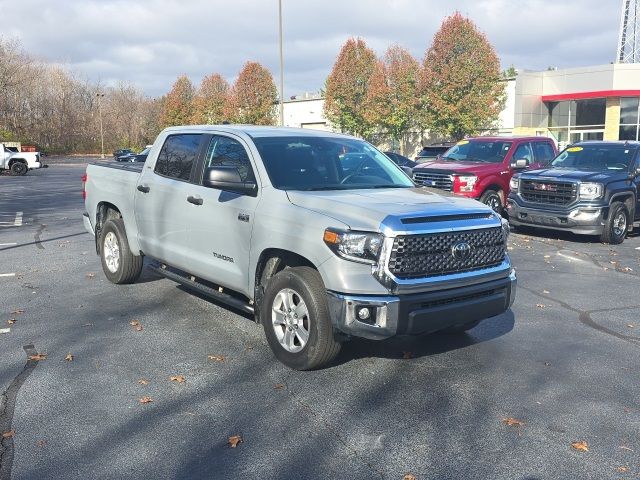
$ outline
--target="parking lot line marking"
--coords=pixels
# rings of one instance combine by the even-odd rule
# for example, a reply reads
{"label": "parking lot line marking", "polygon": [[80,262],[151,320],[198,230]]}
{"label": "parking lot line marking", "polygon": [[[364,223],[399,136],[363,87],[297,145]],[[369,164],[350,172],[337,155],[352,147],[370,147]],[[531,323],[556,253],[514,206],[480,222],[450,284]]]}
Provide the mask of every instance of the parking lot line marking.
{"label": "parking lot line marking", "polygon": [[23,212],[17,212],[16,215],[14,223],[15,226],[22,226],[23,218]]}
{"label": "parking lot line marking", "polygon": [[17,245],[17,243],[15,242],[11,243],[0,243],[0,247],[6,246],[10,246]]}
{"label": "parking lot line marking", "polygon": [[3,274],[0,274],[0,277],[11,277],[15,276],[15,273],[7,273]]}

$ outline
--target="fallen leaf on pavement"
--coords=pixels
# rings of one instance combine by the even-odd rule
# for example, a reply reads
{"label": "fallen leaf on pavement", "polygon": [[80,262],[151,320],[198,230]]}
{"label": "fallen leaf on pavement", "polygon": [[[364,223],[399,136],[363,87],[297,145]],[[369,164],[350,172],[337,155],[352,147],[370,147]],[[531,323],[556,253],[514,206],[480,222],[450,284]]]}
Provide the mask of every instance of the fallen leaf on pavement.
{"label": "fallen leaf on pavement", "polygon": [[509,426],[523,426],[524,424],[523,422],[514,418],[510,417],[509,417],[502,420],[502,423]]}
{"label": "fallen leaf on pavement", "polygon": [[153,402],[152,398],[148,396],[145,396],[139,399],[139,403],[144,404],[150,403]]}
{"label": "fallen leaf on pavement", "polygon": [[544,365],[547,366],[551,366],[551,363],[549,362],[544,362]]}
{"label": "fallen leaf on pavement", "polygon": [[239,443],[242,443],[243,439],[242,438],[240,435],[236,435],[229,437],[228,442],[231,448],[236,448]]}
{"label": "fallen leaf on pavement", "polygon": [[543,290],[543,294],[549,294],[550,292],[551,291],[545,290]]}
{"label": "fallen leaf on pavement", "polygon": [[547,259],[552,257],[549,255],[544,255],[543,259],[544,258]]}
{"label": "fallen leaf on pavement", "polygon": [[47,354],[45,353],[38,353],[34,355],[31,355],[27,358],[30,360],[39,361],[47,359]]}
{"label": "fallen leaf on pavement", "polygon": [[410,351],[403,351],[403,355],[402,358],[405,359],[409,359],[413,358],[413,353]]}
{"label": "fallen leaf on pavement", "polygon": [[141,385],[146,385],[150,382],[148,380],[144,379],[139,379],[137,383]]}
{"label": "fallen leaf on pavement", "polygon": [[223,362],[225,361],[225,357],[221,355],[209,355],[206,357],[210,360],[213,360],[219,362]]}
{"label": "fallen leaf on pavement", "polygon": [[185,381],[185,377],[181,375],[175,375],[177,376],[172,376],[170,377],[170,381],[173,381],[179,383],[184,383]]}
{"label": "fallen leaf on pavement", "polygon": [[633,452],[633,449],[629,448],[631,447],[624,446],[620,446],[620,450],[621,449]]}
{"label": "fallen leaf on pavement", "polygon": [[632,324],[627,324],[627,327],[629,328],[633,328],[636,326]]}
{"label": "fallen leaf on pavement", "polygon": [[403,480],[416,480],[416,477],[412,474],[408,473],[410,474],[406,474],[403,476]]}
{"label": "fallen leaf on pavement", "polygon": [[89,278],[90,279],[95,277],[95,273],[90,272],[85,274],[86,278]]}
{"label": "fallen leaf on pavement", "polygon": [[143,329],[143,327],[138,320],[133,320],[129,322],[132,327],[137,331],[142,331]]}
{"label": "fallen leaf on pavement", "polygon": [[2,438],[12,438],[16,433],[15,429],[12,429],[12,430],[2,433]]}
{"label": "fallen leaf on pavement", "polygon": [[625,473],[629,471],[629,468],[624,466],[622,466],[615,469],[620,473]]}
{"label": "fallen leaf on pavement", "polygon": [[69,362],[74,360],[74,357],[72,353],[71,352],[67,352],[69,353],[64,357],[64,360],[69,361]]}
{"label": "fallen leaf on pavement", "polygon": [[623,267],[621,270],[624,272],[630,272],[634,270],[630,267]]}
{"label": "fallen leaf on pavement", "polygon": [[47,441],[45,440],[40,440],[36,442],[36,445],[39,447],[43,447],[47,445]]}
{"label": "fallen leaf on pavement", "polygon": [[624,409],[623,407],[623,412],[626,413],[630,413],[631,410],[630,409],[625,407]]}
{"label": "fallen leaf on pavement", "polygon": [[23,309],[17,309],[9,313],[12,315],[17,315],[22,314],[26,311]]}
{"label": "fallen leaf on pavement", "polygon": [[274,389],[279,390],[281,390],[285,389],[285,384],[279,383],[274,385]]}
{"label": "fallen leaf on pavement", "polygon": [[536,307],[542,309],[543,309],[547,306],[543,304],[536,304]]}
{"label": "fallen leaf on pavement", "polygon": [[12,325],[16,323],[16,319],[14,318],[12,318],[7,320],[7,324]]}
{"label": "fallen leaf on pavement", "polygon": [[571,445],[573,449],[580,451],[589,452],[589,450],[588,445],[586,441],[578,441],[576,442],[572,442]]}

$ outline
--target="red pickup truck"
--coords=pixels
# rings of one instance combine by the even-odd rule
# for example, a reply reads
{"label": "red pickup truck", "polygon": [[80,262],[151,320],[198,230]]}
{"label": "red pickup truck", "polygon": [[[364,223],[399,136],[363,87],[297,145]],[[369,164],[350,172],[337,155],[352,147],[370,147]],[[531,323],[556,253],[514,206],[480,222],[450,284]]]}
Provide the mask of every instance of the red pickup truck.
{"label": "red pickup truck", "polygon": [[514,173],[521,170],[541,168],[547,165],[558,153],[555,144],[552,139],[545,137],[474,137],[459,141],[442,155],[437,162],[414,166],[413,179],[417,184],[453,192],[455,194],[476,199],[490,206],[496,211],[501,212],[509,192],[509,183]]}

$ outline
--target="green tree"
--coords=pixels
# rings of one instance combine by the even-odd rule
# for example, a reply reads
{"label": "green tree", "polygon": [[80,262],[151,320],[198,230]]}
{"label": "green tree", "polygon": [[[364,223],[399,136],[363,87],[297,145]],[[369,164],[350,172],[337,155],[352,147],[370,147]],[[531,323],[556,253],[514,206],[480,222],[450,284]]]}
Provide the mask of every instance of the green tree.
{"label": "green tree", "polygon": [[203,78],[199,89],[195,97],[193,123],[198,124],[218,124],[225,120],[224,115],[224,107],[226,102],[229,86],[226,80],[220,75],[216,73]]}
{"label": "green tree", "polygon": [[382,60],[378,61],[370,80],[366,98],[366,107],[364,115],[367,122],[380,128],[400,144],[402,152],[404,135],[414,127],[419,104],[417,96],[417,86],[420,69],[420,65],[407,50],[397,45],[392,45],[386,52]]}
{"label": "green tree", "polygon": [[455,139],[460,139],[469,134],[478,133],[491,127],[505,103],[505,90],[504,83],[500,81],[500,62],[494,49],[484,34],[480,32],[472,21],[457,12],[444,20],[424,58],[421,82],[421,100],[426,117],[425,126],[434,132]]}
{"label": "green tree", "polygon": [[195,90],[192,83],[188,77],[184,75],[179,77],[173,85],[172,89],[166,96],[163,103],[160,122],[162,127],[190,124],[193,119]]}
{"label": "green tree", "polygon": [[327,118],[342,131],[365,137],[371,134],[374,126],[365,118],[367,91],[377,63],[375,53],[368,47],[363,39],[350,38],[342,47],[331,72],[326,81],[324,111]]}
{"label": "green tree", "polygon": [[247,62],[239,73],[238,77],[230,91],[225,104],[224,112],[227,119],[235,123],[259,125],[274,125],[276,119],[274,106],[277,100],[277,90],[271,74],[268,69],[256,62]]}

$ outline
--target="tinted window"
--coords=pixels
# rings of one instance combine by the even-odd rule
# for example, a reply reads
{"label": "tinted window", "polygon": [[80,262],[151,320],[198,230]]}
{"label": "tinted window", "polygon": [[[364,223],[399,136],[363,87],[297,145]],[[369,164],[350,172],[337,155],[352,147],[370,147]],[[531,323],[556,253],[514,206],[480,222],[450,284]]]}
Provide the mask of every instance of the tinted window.
{"label": "tinted window", "polygon": [[637,148],[623,145],[601,145],[589,145],[573,146],[566,149],[555,158],[551,165],[556,168],[567,168],[590,171],[597,171],[610,170],[623,171],[628,169],[633,158]]}
{"label": "tinted window", "polygon": [[548,163],[555,157],[554,151],[552,147],[549,143],[545,142],[534,142],[534,151],[537,162],[544,163]]}
{"label": "tinted window", "polygon": [[630,97],[626,98],[620,98],[620,124],[638,124],[638,113],[639,99],[636,97]]}
{"label": "tinted window", "polygon": [[462,140],[445,152],[443,160],[453,160],[463,162],[499,163],[503,161],[512,144],[510,141],[495,141],[473,140]]}
{"label": "tinted window", "polygon": [[167,138],[158,156],[154,171],[161,175],[169,177],[189,181],[193,167],[196,162],[200,145],[203,136],[199,134],[180,134],[178,135],[172,135]]}
{"label": "tinted window", "polygon": [[217,136],[213,136],[209,144],[205,158],[205,168],[215,166],[231,166],[237,168],[243,182],[247,180],[253,181],[255,179],[248,155],[244,147],[237,141],[229,137]]}
{"label": "tinted window", "polygon": [[527,160],[528,164],[532,163],[533,159],[531,148],[529,143],[523,143],[518,146],[513,156],[513,160],[518,160],[523,159]]}

